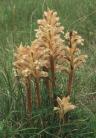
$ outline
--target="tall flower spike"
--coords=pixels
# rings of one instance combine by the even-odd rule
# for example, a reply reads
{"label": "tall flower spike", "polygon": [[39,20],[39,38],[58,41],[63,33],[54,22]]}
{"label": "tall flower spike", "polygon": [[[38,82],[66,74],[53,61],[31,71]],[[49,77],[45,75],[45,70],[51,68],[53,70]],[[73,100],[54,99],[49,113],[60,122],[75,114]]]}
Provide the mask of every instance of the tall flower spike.
{"label": "tall flower spike", "polygon": [[63,119],[65,114],[70,111],[75,109],[77,107],[69,102],[70,98],[69,96],[67,97],[63,97],[61,100],[58,96],[57,99],[58,107],[54,107],[54,111],[60,112],[59,113],[60,120],[61,119]]}
{"label": "tall flower spike", "polygon": [[[41,70],[41,77],[46,78],[48,75],[48,73],[44,71],[43,72],[43,68],[48,66],[49,62],[48,64],[49,54],[49,49],[45,48],[46,47],[41,47],[35,43],[35,40],[32,44],[31,49],[34,51],[33,58],[39,61]],[[41,98],[39,84],[40,77],[35,77],[35,91],[36,95],[35,93],[36,99],[35,97],[36,101],[35,100],[37,107],[41,104]]]}
{"label": "tall flower spike", "polygon": [[[14,67],[17,73],[21,78],[25,86],[26,90],[26,100],[27,98],[26,103],[27,101],[26,105],[29,113],[30,111],[31,113],[32,107],[31,90],[31,86],[29,86],[30,82],[33,76],[34,79],[35,77],[36,87],[36,100],[37,106],[39,106],[41,102],[39,87],[39,79],[42,77],[47,77],[48,75],[48,73],[43,71],[42,69],[45,64],[46,63],[47,54],[47,50],[38,48],[38,47],[33,48],[35,47],[34,46],[32,47],[26,46],[28,47],[23,47],[21,44],[19,48],[17,48],[16,52],[14,56],[15,56],[14,63],[13,62],[14,66]],[[42,56],[42,52],[46,55],[46,57],[44,56]],[[38,52],[38,49],[39,49],[39,54]],[[46,52],[45,53],[43,52],[45,51]],[[29,89],[30,87],[30,91]]]}
{"label": "tall flower spike", "polygon": [[16,49],[16,51],[14,55],[15,59],[14,57],[14,64],[13,62],[14,67],[16,70],[18,75],[24,79],[25,78],[31,74],[31,70],[30,67],[31,69],[30,60],[32,64],[33,60],[31,56],[30,49],[30,47],[29,46],[25,47],[24,48],[21,44],[20,47]]}
{"label": "tall flower spike", "polygon": [[79,35],[78,34],[76,31],[72,31],[74,32],[70,32],[66,33],[65,37],[67,41],[67,46],[65,48],[65,58],[64,56],[65,63],[64,68],[61,69],[68,73],[69,78],[68,79],[67,89],[68,95],[70,95],[72,90],[72,86],[75,69],[76,71],[82,64],[86,62],[87,55],[82,55],[80,50],[78,46],[81,45],[83,45],[84,39],[81,39],[83,38]]}
{"label": "tall flower spike", "polygon": [[37,32],[36,35],[37,40],[36,38],[36,40],[39,46],[43,46],[47,48],[49,48],[50,52],[50,64],[48,68],[51,72],[52,84],[53,90],[55,87],[55,71],[57,68],[57,63],[60,63],[56,60],[61,60],[62,55],[64,56],[64,54],[61,54],[64,52],[63,42],[64,42],[62,38],[61,39],[61,34],[63,34],[64,27],[60,25],[59,18],[58,16],[57,18],[57,12],[55,12],[51,10],[48,9],[48,11],[45,11],[43,17],[43,19],[39,20],[38,20],[37,24],[38,22],[39,28],[35,31]]}
{"label": "tall flower spike", "polygon": [[24,85],[25,85],[26,93],[26,108],[28,113],[31,114],[32,110],[32,97],[31,88],[30,79],[31,71],[30,67],[31,69],[30,60],[33,64],[33,61],[30,54],[30,48],[29,46],[25,47],[24,48],[21,44],[20,47],[16,49],[16,53],[14,55],[14,62],[13,64],[17,74],[21,77]]}
{"label": "tall flower spike", "polygon": [[44,12],[43,19],[37,21],[38,25],[39,25],[39,29],[36,30],[37,34],[36,32],[36,36],[38,40],[38,41],[40,44],[41,45],[42,45],[50,49],[50,54],[54,56],[55,56],[55,50],[58,50],[55,48],[61,49],[61,48],[63,45],[63,40],[61,38],[61,34],[64,33],[64,31],[63,33],[64,27],[62,26],[60,26],[59,17],[57,17],[57,12],[53,12],[52,10],[47,10],[49,11]]}
{"label": "tall flower spike", "polygon": [[[36,78],[45,77],[48,75],[47,72],[42,71],[42,67],[48,62],[46,62],[46,58],[42,56],[42,52],[43,53],[45,49],[41,49],[41,51],[39,47],[39,55],[38,52],[35,50],[37,50],[36,48],[27,46],[28,47],[24,47],[20,45],[19,49],[18,47],[16,52],[15,55],[14,63],[13,63],[16,70],[19,76],[20,76],[24,79],[29,76],[32,77]],[[43,57],[42,58],[38,58],[41,56]],[[46,54],[47,51],[45,51],[45,53]]]}

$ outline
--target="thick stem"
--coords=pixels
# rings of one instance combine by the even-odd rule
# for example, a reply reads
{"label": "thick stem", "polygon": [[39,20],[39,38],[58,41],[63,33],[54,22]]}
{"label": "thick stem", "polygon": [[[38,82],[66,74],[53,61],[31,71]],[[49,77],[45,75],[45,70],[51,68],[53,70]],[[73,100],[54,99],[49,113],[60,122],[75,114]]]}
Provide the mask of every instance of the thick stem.
{"label": "thick stem", "polygon": [[[73,53],[69,53],[71,54],[70,57],[71,55],[70,67],[70,71],[68,80],[67,89],[67,94],[70,95],[71,95],[72,88],[73,82],[74,69],[73,62]],[[72,48],[72,41],[71,43],[72,36],[72,32],[70,32],[70,41],[69,45],[70,51]]]}
{"label": "thick stem", "polygon": [[50,80],[48,76],[46,79],[45,77],[45,83],[48,94],[48,97],[51,98],[53,97],[51,90],[52,89],[52,85]]}
{"label": "thick stem", "polygon": [[32,98],[31,85],[30,79],[31,78],[27,77],[25,82],[26,92],[26,108],[28,113],[31,114],[32,114]]}
{"label": "thick stem", "polygon": [[55,87],[55,70],[54,66],[55,68],[54,63],[54,59],[52,55],[50,57],[50,61],[51,73],[52,85],[53,91]]}
{"label": "thick stem", "polygon": [[[51,92],[52,88],[52,84],[49,77],[47,77],[43,79],[45,84],[48,95],[49,99],[50,98],[54,97],[52,95],[52,90]],[[47,68],[44,67],[43,70],[47,72],[49,72]]]}
{"label": "thick stem", "polygon": [[41,97],[40,93],[39,80],[37,77],[35,80],[35,99],[36,97],[35,101],[36,99],[35,103],[36,101],[36,105],[38,108],[41,104]]}
{"label": "thick stem", "polygon": [[71,95],[73,82],[73,75],[74,73],[72,69],[69,74],[68,82],[67,87],[68,96],[69,95]]}

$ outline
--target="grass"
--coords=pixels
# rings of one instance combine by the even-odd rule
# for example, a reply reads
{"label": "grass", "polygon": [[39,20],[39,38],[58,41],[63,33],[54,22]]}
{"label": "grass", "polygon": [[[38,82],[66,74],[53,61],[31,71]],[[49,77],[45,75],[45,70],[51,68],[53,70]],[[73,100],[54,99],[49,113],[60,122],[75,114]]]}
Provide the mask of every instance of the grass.
{"label": "grass", "polygon": [[[0,1],[0,60],[0,138],[46,138],[61,138],[65,137],[72,138],[96,138],[96,7],[96,0],[46,0],[7,0],[9,1],[4,0]],[[37,19],[41,18],[43,11],[48,7],[57,11],[59,16],[60,16],[60,20],[62,24],[65,28],[65,32],[69,30],[76,30],[82,35],[85,40],[85,46],[83,49],[84,53],[88,53],[88,59],[86,65],[82,69],[77,72],[73,88],[73,100],[76,104],[78,108],[73,112],[70,113],[70,121],[64,124],[60,124],[58,119],[55,119],[53,111],[53,107],[50,107],[49,104],[45,104],[47,99],[45,92],[44,87],[42,87],[43,103],[42,107],[39,109],[33,109],[32,122],[29,122],[25,113],[24,105],[23,101],[24,97],[24,91],[22,86],[15,81],[12,68],[13,52],[16,47],[22,42],[24,44],[30,44],[33,39],[34,41],[34,31],[37,27],[36,23]],[[66,80],[65,76],[58,75],[58,88],[56,91],[57,94],[66,92]]]}

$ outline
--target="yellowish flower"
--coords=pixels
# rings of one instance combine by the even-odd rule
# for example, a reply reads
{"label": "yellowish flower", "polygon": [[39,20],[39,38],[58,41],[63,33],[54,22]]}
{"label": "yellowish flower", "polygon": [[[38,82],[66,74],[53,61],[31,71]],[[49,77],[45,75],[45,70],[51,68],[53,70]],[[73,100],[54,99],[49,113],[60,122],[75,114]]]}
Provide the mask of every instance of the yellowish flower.
{"label": "yellowish flower", "polygon": [[84,39],[79,35],[78,34],[76,31],[72,31],[71,34],[71,38],[70,36],[70,32],[67,32],[65,35],[65,39],[71,41],[71,44],[74,49],[77,45],[84,45]]}
{"label": "yellowish flower", "polygon": [[64,71],[68,73],[72,72],[71,71],[71,70],[75,70],[79,68],[82,64],[86,62],[86,58],[88,57],[87,55],[83,55],[82,56],[81,51],[78,46],[79,45],[83,45],[84,39],[82,39],[82,37],[75,31],[71,31],[73,32],[68,32],[65,34],[65,38],[67,41],[67,47],[66,45],[65,50],[64,61],[63,59],[64,63],[64,67],[62,67],[62,71]]}
{"label": "yellowish flower", "polygon": [[59,97],[57,97],[57,99],[58,107],[54,107],[54,111],[55,111],[59,112],[59,115],[60,119],[63,119],[65,114],[70,111],[75,109],[77,107],[69,102],[70,98],[68,95],[68,97],[63,97],[62,99]]}
{"label": "yellowish flower", "polygon": [[[44,12],[43,19],[38,20],[37,22],[39,27],[36,31],[36,38],[38,38],[34,41],[37,42],[39,46],[42,46],[49,49],[49,52],[52,57],[54,61],[54,64],[55,66],[59,64],[62,58],[63,60],[64,56],[64,41],[61,36],[64,32],[64,27],[62,26],[61,25],[59,21],[59,17],[57,16],[57,12],[52,11],[54,10],[49,10],[48,8],[48,10]],[[50,64],[49,67],[50,69]],[[55,69],[57,69],[56,67]]]}
{"label": "yellowish flower", "polygon": [[48,73],[43,71],[42,69],[45,65],[46,67],[48,55],[47,53],[48,53],[47,49],[46,51],[45,48],[41,48],[37,46],[35,48],[34,46],[30,47],[29,46],[23,47],[21,44],[20,47],[16,49],[16,53],[13,55],[15,56],[13,66],[14,64],[14,68],[16,69],[17,74],[23,78],[29,77],[28,76],[37,78],[44,77],[48,76]]}

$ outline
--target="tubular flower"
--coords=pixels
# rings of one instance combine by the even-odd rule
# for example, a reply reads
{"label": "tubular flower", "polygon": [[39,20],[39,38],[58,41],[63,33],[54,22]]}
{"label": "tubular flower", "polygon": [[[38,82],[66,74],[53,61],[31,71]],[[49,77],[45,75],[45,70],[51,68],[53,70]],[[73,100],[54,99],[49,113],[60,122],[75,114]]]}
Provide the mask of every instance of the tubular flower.
{"label": "tubular flower", "polygon": [[32,96],[31,89],[31,84],[30,82],[32,78],[34,78],[35,88],[35,102],[37,107],[39,107],[41,104],[41,99],[39,83],[40,83],[40,78],[43,77],[47,77],[48,75],[48,73],[44,71],[43,72],[43,68],[47,65],[48,57],[48,49],[43,48],[45,47],[40,47],[34,43],[33,43],[31,47],[27,46],[28,47],[23,47],[21,44],[19,48],[17,48],[16,52],[14,56],[15,56],[14,63],[14,67],[17,73],[21,78],[22,79],[22,83],[24,83],[26,90],[26,106],[28,110],[28,112],[32,113],[31,112],[32,106],[32,101],[31,94]]}
{"label": "tubular flower", "polygon": [[40,46],[35,39],[32,43],[31,48],[34,52],[36,54],[33,55],[35,59],[36,58],[41,64],[40,66],[43,68],[46,67],[46,69],[49,65],[49,58],[50,54],[49,53],[49,49],[44,47],[45,46]]}
{"label": "tubular flower", "polygon": [[76,45],[84,45],[84,39],[79,35],[78,34],[76,31],[72,31],[74,32],[71,32],[71,37],[72,35],[71,40],[70,39],[70,32],[68,32],[65,34],[65,38],[66,40],[71,41],[72,47],[74,48],[78,46]]}
{"label": "tubular flower", "polygon": [[[81,39],[83,38],[79,35],[78,34],[76,31],[72,31],[74,32],[69,32],[65,34],[65,37],[68,43],[67,44],[69,45],[65,47],[65,55],[64,59],[65,63],[64,68],[67,73],[71,73],[70,72],[71,69],[75,70],[79,68],[82,64],[86,62],[87,55],[83,55],[82,56],[81,51],[78,47],[78,45],[85,45],[83,44],[84,40],[85,39]],[[62,69],[63,71],[63,68]]]}
{"label": "tubular flower", "polygon": [[[41,54],[38,56],[38,54],[36,52],[35,48],[29,47],[30,46],[25,47],[24,48],[21,44],[19,48],[17,48],[16,54],[15,52],[14,66],[16,70],[17,74],[23,78],[25,78],[29,76],[32,77],[38,78],[42,77],[46,77],[48,74],[42,70],[42,65],[43,67],[45,63],[45,59],[44,59],[45,57],[39,59],[39,58]],[[47,52],[46,50],[45,53]]]}
{"label": "tubular flower", "polygon": [[43,19],[39,20],[38,19],[38,23],[37,21],[39,27],[36,31],[36,38],[37,38],[36,40],[39,46],[43,46],[49,49],[50,55],[51,56],[53,57],[55,65],[56,64],[58,63],[59,64],[58,60],[62,60],[60,59],[64,57],[64,43],[63,45],[64,40],[61,38],[61,34],[63,34],[64,27],[60,25],[59,18],[58,16],[57,18],[57,12],[55,12],[51,10],[48,9],[48,11],[45,11],[43,17]]}
{"label": "tubular flower", "polygon": [[65,114],[70,111],[75,109],[77,107],[69,102],[70,98],[69,96],[67,97],[63,97],[61,100],[58,96],[57,99],[58,107],[54,107],[54,111],[60,112],[59,113],[60,120],[61,119],[63,119]]}
{"label": "tubular flower", "polygon": [[67,39],[67,46],[65,48],[65,55],[64,60],[65,60],[64,64],[65,62],[63,69],[62,67],[62,71],[66,72],[68,75],[67,91],[67,94],[70,95],[72,90],[74,76],[75,70],[76,70],[80,67],[81,67],[82,64],[86,62],[87,55],[82,55],[80,50],[78,46],[79,45],[81,44],[82,46],[84,41],[81,36],[79,36],[77,32],[73,31],[74,32],[67,32],[69,33],[65,34],[65,38]]}

